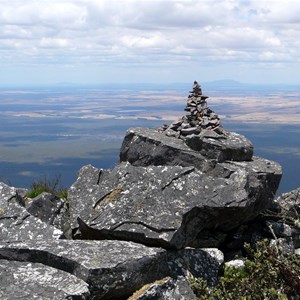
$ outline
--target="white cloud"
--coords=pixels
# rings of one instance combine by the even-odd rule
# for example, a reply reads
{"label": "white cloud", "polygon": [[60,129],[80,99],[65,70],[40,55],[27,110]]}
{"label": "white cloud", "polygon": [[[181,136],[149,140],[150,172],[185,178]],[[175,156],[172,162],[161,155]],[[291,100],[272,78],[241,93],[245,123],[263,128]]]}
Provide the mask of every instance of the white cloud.
{"label": "white cloud", "polygon": [[105,69],[119,65],[136,66],[147,68],[150,64],[164,67],[168,64],[188,71],[191,62],[219,67],[217,63],[226,61],[246,63],[278,63],[292,63],[300,60],[299,46],[300,36],[300,24],[298,16],[300,12],[300,2],[296,0],[248,0],[205,0],[201,1],[179,0],[128,0],[124,1],[107,0],[0,0],[0,63],[8,66],[13,60],[15,68],[19,65],[36,66],[40,64],[52,64],[71,65],[79,67],[95,64],[106,64]]}
{"label": "white cloud", "polygon": [[70,45],[69,41],[67,39],[59,38],[42,38],[40,41],[39,45],[43,48],[62,48],[66,47]]}
{"label": "white cloud", "polygon": [[5,24],[12,24],[22,26],[44,26],[44,25],[56,27],[62,25],[66,27],[73,26],[77,26],[84,23],[86,12],[83,5],[76,5],[76,1],[59,1],[55,0],[51,1],[46,0],[36,1],[16,1],[1,1],[0,23]]}

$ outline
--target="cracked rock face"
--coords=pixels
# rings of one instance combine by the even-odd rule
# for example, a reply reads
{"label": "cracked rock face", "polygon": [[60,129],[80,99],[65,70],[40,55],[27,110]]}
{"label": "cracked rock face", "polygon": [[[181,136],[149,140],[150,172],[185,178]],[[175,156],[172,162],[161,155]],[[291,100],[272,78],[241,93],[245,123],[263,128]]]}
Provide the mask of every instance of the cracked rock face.
{"label": "cracked rock face", "polygon": [[48,225],[39,219],[30,214],[25,208],[25,203],[22,197],[19,196],[16,188],[8,186],[0,181],[0,240],[10,241],[27,240],[57,239],[61,237],[62,231],[53,226]]}
{"label": "cracked rock face", "polygon": [[228,160],[235,161],[249,161],[252,159],[253,149],[251,142],[241,135],[234,133],[228,133],[225,135],[212,136],[213,131],[204,131],[198,135],[191,135],[184,140],[167,136],[158,130],[149,128],[132,128],[127,131],[120,152],[120,162],[127,161],[136,166],[161,165],[170,165],[193,166],[203,171],[211,169],[219,162],[223,162]]}
{"label": "cracked rock face", "polygon": [[[215,249],[187,249],[179,251],[166,251],[162,249],[146,247],[142,245],[128,242],[114,241],[89,241],[54,240],[50,241],[42,241],[38,244],[33,241],[14,243],[0,243],[0,265],[7,266],[7,259],[17,274],[14,282],[18,282],[19,268],[29,267],[24,280],[30,283],[35,282],[39,285],[49,278],[42,292],[47,288],[52,292],[54,282],[57,282],[57,289],[62,289],[62,292],[71,292],[84,295],[88,284],[92,299],[125,299],[145,285],[168,276],[173,278],[184,276],[189,273],[196,277],[205,277],[210,285],[216,284],[219,268],[223,261],[223,256],[221,252]],[[37,276],[30,281],[28,277],[33,271]],[[45,272],[43,277],[39,280],[40,272]],[[4,295],[10,294],[8,290],[3,290]],[[62,296],[54,299],[64,299]]]}
{"label": "cracked rock face", "polygon": [[[280,179],[280,167],[276,164],[271,165],[269,170],[255,172],[255,166],[235,166],[229,165],[220,167],[220,174],[225,173],[227,178],[208,175],[193,167],[167,166],[134,167],[128,163],[123,163],[110,170],[105,171],[89,166],[83,167],[75,184],[69,189],[69,201],[73,230],[79,229],[78,234],[79,238],[94,239],[114,239],[134,241],[150,246],[179,249],[193,244],[195,239],[206,229],[218,228],[223,231],[228,231],[238,226],[245,221],[253,219],[261,210],[269,205]],[[267,179],[273,175],[273,186],[268,186]]]}
{"label": "cracked rock face", "polygon": [[0,259],[0,280],[1,284],[0,293],[0,298],[13,300],[22,299],[43,299],[47,300],[58,299],[89,299],[90,294],[87,283],[73,275],[63,271],[38,263],[11,261]]}
{"label": "cracked rock face", "polygon": [[68,217],[67,205],[66,205],[65,201],[56,196],[45,192],[27,201],[25,206],[27,211],[32,215],[38,218],[42,221],[47,224],[52,225],[61,230],[64,234],[64,236],[70,236],[69,230]]}

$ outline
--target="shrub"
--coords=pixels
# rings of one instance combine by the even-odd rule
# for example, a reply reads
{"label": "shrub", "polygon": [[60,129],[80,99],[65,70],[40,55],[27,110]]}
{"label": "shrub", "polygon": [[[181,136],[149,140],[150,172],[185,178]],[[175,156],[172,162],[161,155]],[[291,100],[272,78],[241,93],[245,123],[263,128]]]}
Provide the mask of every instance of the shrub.
{"label": "shrub", "polygon": [[256,246],[256,250],[251,249],[247,243],[245,249],[247,253],[247,257],[245,260],[245,266],[240,268],[232,267],[225,267],[223,276],[219,278],[219,282],[216,287],[209,289],[204,279],[190,279],[191,286],[194,292],[199,299],[224,299],[228,300],[245,299],[277,299],[281,300],[286,299],[299,299],[300,291],[300,257],[296,255],[284,256],[276,246],[270,244],[266,241],[261,241]]}

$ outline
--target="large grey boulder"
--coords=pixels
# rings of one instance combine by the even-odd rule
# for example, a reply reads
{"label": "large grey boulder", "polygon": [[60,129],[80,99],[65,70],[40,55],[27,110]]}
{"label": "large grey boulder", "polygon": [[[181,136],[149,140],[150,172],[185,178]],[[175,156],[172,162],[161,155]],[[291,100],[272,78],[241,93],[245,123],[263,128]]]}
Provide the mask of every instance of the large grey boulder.
{"label": "large grey boulder", "polygon": [[253,147],[250,141],[243,136],[236,133],[226,132],[228,133],[220,135],[212,131],[204,130],[198,135],[193,134],[183,139],[168,136],[158,130],[149,128],[130,128],[127,132],[120,150],[120,161],[127,161],[136,166],[161,165],[170,165],[193,166],[203,171],[210,169],[214,166],[216,162],[222,162],[226,160],[245,161],[251,160],[253,153]]}
{"label": "large grey boulder", "polygon": [[[51,240],[36,242],[32,241],[15,243],[0,243],[0,259],[37,263],[59,269],[74,275],[88,284],[91,296],[97,299],[125,299],[131,295],[146,284],[162,279],[168,276],[175,278],[189,274],[195,277],[201,277],[207,279],[209,284],[212,285],[216,283],[219,269],[223,261],[223,255],[218,249],[186,249],[178,251],[166,251],[160,248],[152,248],[130,242],[112,241]],[[28,272],[24,269],[24,273]]]}
{"label": "large grey boulder", "polygon": [[253,153],[253,146],[251,142],[245,137],[237,133],[233,132],[226,132],[226,134],[218,134],[213,131],[209,130],[202,130],[199,135],[194,134],[189,136],[185,138],[185,143],[192,149],[200,152],[204,156],[211,159],[216,159],[219,163],[227,160],[242,161],[248,161],[252,159]]}
{"label": "large grey boulder", "polygon": [[30,240],[53,239],[59,239],[62,235],[62,231],[55,227],[47,224],[39,219],[31,215],[25,208],[25,203],[23,198],[18,193],[18,189],[9,186],[1,182],[0,183],[0,241],[17,241]]}
{"label": "large grey boulder", "polygon": [[[81,169],[77,180],[69,190],[69,200],[71,220],[73,229],[79,228],[78,237],[92,239],[117,239],[138,242],[150,246],[178,249],[194,245],[195,240],[201,238],[201,233],[206,230],[217,229],[226,232],[255,217],[265,208],[269,206],[277,189],[281,174],[281,168],[277,163],[261,160],[255,160],[245,166],[240,162],[236,165],[221,165],[218,172],[222,177],[210,176],[193,167],[169,166],[159,166],[135,167],[128,163],[122,163],[111,170],[101,170],[88,165]],[[265,167],[257,170],[258,166]]]}
{"label": "large grey boulder", "polygon": [[193,150],[189,147],[180,139],[168,136],[154,129],[146,128],[133,128],[128,130],[121,147],[120,154],[120,162],[129,161],[133,166],[165,165],[174,166],[178,165],[183,166],[192,166],[202,170],[209,170],[215,167],[216,162],[207,159],[199,152]]}
{"label": "large grey boulder", "polygon": [[64,299],[90,299],[90,294],[87,283],[73,275],[63,271],[38,263],[11,261],[0,259],[0,281],[1,285],[0,290],[0,297],[2,300],[37,299],[50,300],[57,299],[55,300]]}
{"label": "large grey boulder", "polygon": [[[251,193],[252,195],[256,194],[255,198],[257,198],[255,205],[255,210],[260,212],[265,209],[273,206],[274,198],[280,182],[282,174],[282,169],[279,163],[266,159],[259,157],[253,156],[251,161],[224,161],[226,162],[216,164],[215,168],[207,172],[206,174],[213,177],[232,178],[241,173],[247,175],[252,184],[251,189]],[[259,201],[258,198],[263,197],[267,201]],[[260,195],[261,192],[264,195]]]}

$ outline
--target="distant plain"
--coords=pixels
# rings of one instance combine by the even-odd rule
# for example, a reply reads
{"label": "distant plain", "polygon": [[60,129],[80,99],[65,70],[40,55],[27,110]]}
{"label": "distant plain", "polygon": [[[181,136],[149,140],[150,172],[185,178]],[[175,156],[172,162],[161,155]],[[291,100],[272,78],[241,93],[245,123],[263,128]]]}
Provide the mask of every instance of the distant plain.
{"label": "distant plain", "polygon": [[[131,127],[143,126],[157,128],[164,124],[168,124],[184,115],[184,110],[190,86],[183,84],[168,86],[126,86],[76,87],[68,86],[24,88],[0,88],[0,180],[17,187],[29,187],[33,181],[42,178],[49,178],[60,175],[62,186],[69,187],[76,180],[77,172],[83,165],[91,164],[99,168],[111,168],[118,162],[120,147],[127,129]],[[296,87],[270,87],[242,85],[225,87],[211,84],[203,85],[203,93],[209,95],[208,106],[220,116],[223,126],[230,130],[243,134],[253,142],[255,149],[255,155],[279,162],[283,168],[283,176],[278,194],[300,187],[300,89]]]}

